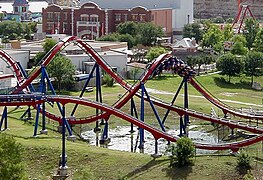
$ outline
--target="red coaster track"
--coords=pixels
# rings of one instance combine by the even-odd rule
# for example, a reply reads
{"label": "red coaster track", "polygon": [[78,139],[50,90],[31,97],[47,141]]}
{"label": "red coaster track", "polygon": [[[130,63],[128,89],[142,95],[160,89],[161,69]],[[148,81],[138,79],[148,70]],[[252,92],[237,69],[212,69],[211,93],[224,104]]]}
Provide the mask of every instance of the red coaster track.
{"label": "red coaster track", "polygon": [[[102,118],[108,120],[110,115],[115,115],[152,133],[156,139],[163,138],[172,141],[176,141],[177,137],[174,137],[151,126],[135,118],[130,116],[119,110],[122,107],[134,96],[140,96],[140,83],[133,86],[128,83],[116,73],[112,69],[95,50],[90,47],[88,43],[74,37],[69,37],[58,43],[47,55],[40,66],[26,79],[23,79],[21,73],[14,60],[4,52],[0,51],[3,58],[7,60],[19,82],[17,89],[11,93],[14,95],[27,88],[33,80],[39,76],[41,72],[41,66],[47,66],[57,53],[58,53],[72,42],[76,43],[81,49],[94,59],[99,66],[105,71],[118,83],[125,89],[128,91],[125,96],[115,103],[113,107],[110,107],[100,103],[73,97],[50,96],[46,96],[44,101],[57,102],[64,104],[70,103],[82,105],[102,110],[103,113],[91,117],[71,119],[66,120],[71,124],[81,124],[94,122]],[[263,129],[259,127],[237,122],[237,121],[214,117],[198,112],[176,106],[159,100],[152,97],[152,101],[155,105],[175,112],[182,116],[186,115],[207,121],[225,125],[230,127],[231,129],[236,128],[241,129],[258,134],[256,137],[237,142],[218,144],[196,144],[197,148],[213,150],[219,150],[230,149],[236,151],[241,147],[250,145],[263,140]],[[258,119],[262,120],[263,116],[255,116],[234,111],[211,96],[196,83],[193,79],[189,79],[189,82],[207,99],[225,112],[234,114],[243,118],[254,119]],[[12,95],[8,96],[1,96],[1,106],[33,105],[43,102],[34,98],[33,97],[22,101],[12,100]],[[140,80],[141,83],[145,83],[153,74],[157,68],[171,56],[170,54],[164,54],[154,61]],[[61,122],[62,120],[60,116],[57,116],[48,112],[45,112],[48,118]],[[18,99],[23,99],[23,95],[19,95]],[[24,95],[24,97],[31,96],[29,95]]]}

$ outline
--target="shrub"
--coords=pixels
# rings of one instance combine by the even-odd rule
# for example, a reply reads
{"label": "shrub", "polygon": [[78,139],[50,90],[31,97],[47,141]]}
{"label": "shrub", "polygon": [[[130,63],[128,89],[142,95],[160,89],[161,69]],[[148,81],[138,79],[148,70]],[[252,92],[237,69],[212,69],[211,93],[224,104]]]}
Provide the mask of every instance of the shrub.
{"label": "shrub", "polygon": [[103,79],[104,82],[107,87],[112,87],[114,83],[114,81],[112,77],[108,74],[104,74]]}
{"label": "shrub", "polygon": [[24,166],[22,163],[22,148],[20,144],[16,143],[16,141],[12,137],[2,134],[0,134],[0,179],[25,179],[25,173]]}
{"label": "shrub", "polygon": [[250,162],[251,164],[251,159],[247,153],[243,152],[241,152],[237,157],[237,166],[240,167],[248,169],[252,168],[251,167]]}
{"label": "shrub", "polygon": [[194,158],[194,154],[195,148],[193,143],[192,140],[186,137],[182,137],[177,141],[177,145],[173,144],[172,144],[168,150],[171,154],[170,159],[170,167],[174,167],[177,166],[179,167],[191,165],[193,163],[192,160],[193,156]]}

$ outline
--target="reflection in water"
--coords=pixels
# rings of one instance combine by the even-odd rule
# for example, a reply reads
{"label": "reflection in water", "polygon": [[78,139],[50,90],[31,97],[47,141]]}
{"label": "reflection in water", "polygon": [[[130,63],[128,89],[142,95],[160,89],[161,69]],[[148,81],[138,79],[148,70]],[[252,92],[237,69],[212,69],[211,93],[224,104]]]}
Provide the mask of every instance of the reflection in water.
{"label": "reflection in water", "polygon": [[[139,131],[135,131],[134,133],[130,133],[130,127],[128,126],[120,126],[114,129],[109,129],[109,133],[110,141],[108,144],[101,145],[99,144],[99,140],[101,135],[101,133],[94,133],[93,130],[90,130],[82,133],[83,138],[89,140],[90,145],[95,145],[97,146],[106,147],[110,149],[120,150],[125,151],[138,152],[150,154],[154,154],[157,150],[156,148],[155,150],[155,144],[158,143],[158,153],[163,154],[165,153],[168,143],[169,142],[164,139],[160,139],[156,142],[154,138],[151,133],[145,131],[145,136],[144,149],[140,149],[138,148],[139,142]],[[189,130],[188,136],[195,142],[211,144],[216,144],[218,139],[214,136],[206,132]],[[197,148],[196,153],[199,154],[213,153],[214,151],[198,149]],[[166,132],[168,133],[175,136],[179,134],[179,130],[170,130]]]}

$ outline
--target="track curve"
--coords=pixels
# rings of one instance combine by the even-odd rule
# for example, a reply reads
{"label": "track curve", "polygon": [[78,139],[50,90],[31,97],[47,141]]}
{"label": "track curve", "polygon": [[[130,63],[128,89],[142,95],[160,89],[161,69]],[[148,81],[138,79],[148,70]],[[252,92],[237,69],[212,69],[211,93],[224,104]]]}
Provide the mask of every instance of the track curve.
{"label": "track curve", "polygon": [[[31,95],[0,95],[0,106],[13,106],[18,104],[29,105],[34,105],[42,103],[45,101],[52,102],[56,102],[60,103],[64,105],[71,103],[96,108],[109,113],[125,120],[138,126],[139,127],[144,129],[150,132],[154,137],[156,139],[164,138],[165,139],[172,142],[176,142],[179,137],[173,136],[165,132],[163,132],[151,126],[146,123],[139,120],[134,117],[108,105],[87,99],[80,98],[68,96],[47,96],[41,95],[37,96]],[[212,144],[207,144],[195,143],[196,148],[202,149],[213,150],[225,150],[230,149],[236,152],[240,148],[263,140],[263,134],[246,140],[238,142],[234,142],[221,144],[210,145]]]}

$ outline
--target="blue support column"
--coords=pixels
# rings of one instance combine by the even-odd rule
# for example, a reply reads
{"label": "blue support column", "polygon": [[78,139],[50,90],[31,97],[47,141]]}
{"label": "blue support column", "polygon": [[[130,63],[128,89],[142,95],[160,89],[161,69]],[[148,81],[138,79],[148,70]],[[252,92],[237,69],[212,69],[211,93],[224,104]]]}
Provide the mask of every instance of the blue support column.
{"label": "blue support column", "polygon": [[179,136],[183,136],[185,133],[185,127],[184,123],[183,118],[184,117],[180,116],[180,132]]}
{"label": "blue support column", "polygon": [[[141,84],[141,108],[140,119],[143,123],[144,121],[144,85],[142,81]],[[140,133],[140,140],[139,149],[144,149],[144,129],[142,128],[139,129]]]}
{"label": "blue support column", "polygon": [[[131,116],[134,116],[134,114],[137,119],[138,117],[138,116],[135,104],[133,97],[131,100]],[[133,126],[132,122],[131,124],[131,128],[130,132],[133,133],[135,132]]]}
{"label": "blue support column", "polygon": [[38,124],[39,120],[40,108],[40,104],[37,105],[37,110],[35,123],[34,132],[33,136],[36,137],[37,135]]}
{"label": "blue support column", "polygon": [[159,154],[158,153],[158,141],[159,140],[155,139],[155,155]]}
{"label": "blue support column", "polygon": [[[46,134],[46,118],[45,111],[46,113],[45,106],[45,100],[42,104],[42,113],[43,111],[42,116],[42,129],[41,133]],[[46,90],[45,75],[45,69],[46,68],[42,67],[42,75],[43,73],[42,77],[43,75],[42,82],[42,92],[45,96],[46,94]]]}
{"label": "blue support column", "polygon": [[0,123],[0,131],[2,130],[2,126],[4,122],[4,130],[7,129],[7,107],[5,106],[3,110],[3,111]]}
{"label": "blue support column", "polygon": [[63,105],[62,108],[62,155],[61,159],[62,157],[61,162],[62,162],[61,164],[62,168],[65,168],[66,166],[66,125],[65,121],[66,123],[65,112],[65,105]]}
{"label": "blue support column", "polygon": [[[101,101],[99,100],[100,84],[99,85],[100,81],[100,74],[99,67],[97,64],[96,69],[96,100],[97,102]],[[94,132],[97,132],[101,130],[99,126],[99,121],[97,120],[95,124]],[[96,115],[100,114],[99,113],[99,109],[96,108]]]}
{"label": "blue support column", "polygon": [[[188,103],[189,105],[188,100],[188,85],[187,78],[189,77],[185,77],[184,80],[184,108],[187,109],[189,108]],[[184,124],[186,127],[189,123],[189,115],[185,114],[184,117]]]}

